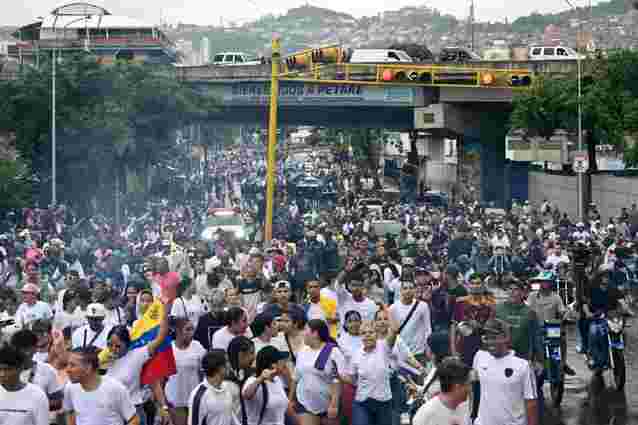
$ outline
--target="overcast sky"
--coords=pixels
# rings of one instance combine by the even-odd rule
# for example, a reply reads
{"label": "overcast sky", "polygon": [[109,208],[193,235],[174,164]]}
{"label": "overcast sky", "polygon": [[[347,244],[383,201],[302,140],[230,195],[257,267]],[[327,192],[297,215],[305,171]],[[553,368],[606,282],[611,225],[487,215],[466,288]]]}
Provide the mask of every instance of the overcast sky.
{"label": "overcast sky", "polygon": [[[161,15],[171,23],[183,22],[203,25],[208,24],[219,24],[221,18],[225,22],[244,22],[268,13],[283,14],[288,9],[306,4],[303,0],[180,0],[96,0],[91,3],[103,6],[114,15],[124,15],[140,19],[150,23],[158,23]],[[314,0],[309,4],[352,14],[356,17],[375,15],[381,11],[398,9],[405,6],[412,6],[425,4],[461,18],[468,16],[470,0],[431,0],[426,2],[417,0],[350,0],[345,2],[341,0]],[[535,0],[531,1],[475,0],[477,20],[484,21],[502,21],[506,18],[511,20],[535,11],[546,13],[559,11],[568,8],[566,0]],[[55,7],[78,0],[31,0],[12,2],[6,1],[0,14],[0,25],[22,25],[28,23],[38,17],[49,13]],[[588,4],[588,0],[572,0],[572,3],[584,5]],[[600,0],[591,0],[595,5]]]}

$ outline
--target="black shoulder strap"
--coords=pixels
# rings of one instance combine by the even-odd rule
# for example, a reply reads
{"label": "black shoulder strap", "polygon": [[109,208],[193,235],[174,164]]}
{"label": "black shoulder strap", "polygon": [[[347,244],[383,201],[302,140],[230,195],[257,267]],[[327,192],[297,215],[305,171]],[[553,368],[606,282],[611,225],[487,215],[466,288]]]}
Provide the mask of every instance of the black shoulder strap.
{"label": "black shoulder strap", "polygon": [[421,301],[417,300],[400,326],[398,332],[399,335],[412,317],[420,302]]}
{"label": "black shoulder strap", "polygon": [[199,423],[199,417],[202,399],[207,390],[206,384],[201,384],[197,389],[195,396],[193,400],[192,415],[192,419],[190,425],[205,425]]}
{"label": "black shoulder strap", "polygon": [[292,360],[293,363],[296,363],[296,357],[289,341],[288,335],[285,334],[285,341],[289,350],[290,356]]}
{"label": "black shoulder strap", "polygon": [[261,384],[262,392],[262,396],[263,400],[262,405],[259,416],[258,423],[257,425],[261,425],[263,420],[264,415],[268,404],[269,393],[265,382]]}

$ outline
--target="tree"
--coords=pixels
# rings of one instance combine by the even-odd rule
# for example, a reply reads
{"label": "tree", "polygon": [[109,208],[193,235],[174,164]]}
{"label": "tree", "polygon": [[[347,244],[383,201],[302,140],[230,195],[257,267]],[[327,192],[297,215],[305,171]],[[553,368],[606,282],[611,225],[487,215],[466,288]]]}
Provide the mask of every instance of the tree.
{"label": "tree", "polygon": [[[146,176],[150,167],[173,158],[177,131],[190,122],[205,121],[210,111],[215,110],[215,101],[178,81],[171,68],[120,62],[110,65],[102,65],[91,54],[65,55],[57,67],[57,149],[58,191],[61,202],[87,205],[91,198],[99,198],[111,206],[115,183],[130,181],[126,177],[130,175]],[[17,80],[0,83],[0,129],[11,128],[16,131],[18,151],[31,168],[47,193],[50,186],[51,164],[51,62],[43,58],[39,69],[26,67]],[[48,203],[48,195],[40,198]]]}
{"label": "tree", "polygon": [[18,158],[18,160],[0,160],[0,210],[4,210],[14,208],[20,208],[31,205],[32,195],[32,184],[31,173],[27,164]]}

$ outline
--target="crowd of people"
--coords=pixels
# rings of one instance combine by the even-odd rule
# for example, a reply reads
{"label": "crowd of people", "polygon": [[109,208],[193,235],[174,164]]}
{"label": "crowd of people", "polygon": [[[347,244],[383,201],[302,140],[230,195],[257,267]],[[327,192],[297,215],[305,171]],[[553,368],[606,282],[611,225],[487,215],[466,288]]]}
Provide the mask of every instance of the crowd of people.
{"label": "crowd of people", "polygon": [[[293,199],[279,197],[278,213],[294,232],[280,226],[274,240],[262,241],[250,232],[245,240],[219,231],[209,240],[200,239],[202,211],[182,206],[159,205],[119,227],[101,216],[79,220],[63,207],[22,211],[7,217],[0,240],[0,425],[153,425],[161,421],[175,425],[318,425],[328,423],[351,425],[458,425],[470,423],[483,425],[541,424],[544,410],[542,325],[546,320],[563,320],[574,310],[580,336],[578,349],[596,372],[600,335],[591,323],[595,316],[617,309],[630,316],[636,281],[638,214],[635,204],[602,226],[595,204],[588,210],[589,221],[575,223],[548,201],[536,207],[524,202],[502,211],[489,210],[470,200],[458,201],[446,208],[386,204],[381,210],[355,209],[357,193],[340,182],[341,201],[331,209],[309,211]],[[172,371],[150,381],[142,376],[152,359],[168,349],[175,365]],[[434,367],[439,387],[430,387],[423,406],[411,415],[408,401]],[[588,249],[584,297],[579,297],[573,263],[575,245]],[[379,233],[373,223],[381,218],[401,223],[400,233]],[[150,316],[157,324],[153,332],[140,338],[135,329]],[[530,292],[529,279],[541,273],[551,273],[537,292]],[[241,184],[222,184],[217,199]],[[568,289],[559,294],[555,286],[561,278]],[[473,382],[479,381],[480,392],[473,391]],[[565,363],[566,374],[576,373]]]}

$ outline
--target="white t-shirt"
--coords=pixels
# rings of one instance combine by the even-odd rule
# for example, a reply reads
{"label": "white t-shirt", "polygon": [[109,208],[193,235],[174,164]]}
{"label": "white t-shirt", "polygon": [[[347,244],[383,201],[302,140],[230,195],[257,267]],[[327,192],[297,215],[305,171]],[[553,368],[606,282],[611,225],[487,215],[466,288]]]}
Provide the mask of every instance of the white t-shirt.
{"label": "white t-shirt", "polygon": [[201,381],[201,369],[202,359],[207,352],[199,342],[193,340],[189,346],[183,350],[177,347],[174,341],[172,344],[176,365],[177,373],[169,377],[165,387],[165,395],[167,400],[175,407],[187,407],[190,395],[194,389]]}
{"label": "white t-shirt", "polygon": [[[233,425],[237,423],[233,408],[233,389],[234,383],[227,381],[222,382],[221,387],[217,388],[210,385],[205,378],[204,381],[194,389],[189,398],[188,409],[188,424],[227,425]],[[194,422],[193,417],[196,413],[198,417]]]}
{"label": "white t-shirt", "polygon": [[6,391],[2,385],[0,385],[0,425],[49,425],[49,403],[46,395],[43,390],[36,385],[27,383],[24,388],[18,391]]}
{"label": "white t-shirt", "polygon": [[343,329],[343,323],[346,313],[353,310],[358,312],[360,314],[363,321],[373,321],[378,308],[376,303],[368,298],[365,298],[360,302],[355,301],[351,294],[346,289],[344,285],[339,285],[337,292],[338,297],[337,310],[339,313],[339,318],[340,322],[339,329]]}
{"label": "white t-shirt", "polygon": [[354,354],[362,347],[362,336],[354,336],[346,332],[342,332],[339,337],[337,341],[345,360],[345,368],[348,374],[352,374],[352,362]]}
{"label": "white t-shirt", "polygon": [[141,391],[140,377],[143,366],[150,358],[150,354],[147,346],[143,346],[127,352],[123,357],[116,359],[108,369],[106,376],[116,380],[123,384],[129,392],[132,403],[137,406],[143,403],[142,390]]}
{"label": "white t-shirt", "polygon": [[508,424],[506,425],[527,425],[526,401],[536,399],[537,393],[535,376],[528,362],[515,356],[513,351],[501,358],[496,358],[486,351],[479,350],[474,357],[473,367],[478,373],[481,386],[481,393],[478,416],[474,424],[479,425]]}
{"label": "white t-shirt", "polygon": [[16,312],[16,323],[17,323],[24,327],[34,321],[43,319],[48,320],[53,319],[53,313],[49,304],[42,301],[37,301],[32,306],[25,303],[20,304]]}
{"label": "white t-shirt", "polygon": [[[431,329],[430,312],[427,303],[423,302],[419,302],[419,304],[407,323],[406,323],[401,332],[401,338],[414,354],[422,354],[426,351],[427,339],[432,332]],[[390,307],[390,316],[398,325],[402,324],[417,301],[413,300],[412,304],[406,305],[399,300]]]}
{"label": "white t-shirt", "polygon": [[[228,326],[226,326],[214,332],[211,344],[211,349],[222,349],[226,352],[230,343],[234,338],[238,336],[233,334],[229,331]],[[243,335],[250,337],[248,331]]]}
{"label": "white t-shirt", "polygon": [[73,331],[74,330],[86,324],[86,318],[81,315],[77,313],[77,309],[74,313],[69,313],[63,310],[57,310],[54,316],[53,322],[53,326],[55,329],[62,330],[67,327],[71,327]]}
{"label": "white t-shirt", "polygon": [[329,406],[330,398],[329,387],[337,377],[337,374],[344,375],[346,371],[345,368],[345,361],[342,353],[336,346],[331,352],[324,370],[319,370],[315,367],[315,363],[321,351],[307,347],[296,354],[295,377],[297,382],[296,393],[297,401],[307,410],[316,415],[327,412]]}
{"label": "white t-shirt", "polygon": [[437,396],[431,399],[419,408],[413,419],[413,425],[460,425],[469,424],[469,404],[465,402],[461,404],[455,409],[453,410],[447,407]]}
{"label": "white t-shirt", "polygon": [[63,390],[63,385],[58,380],[56,370],[50,365],[46,363],[35,361],[34,364],[35,372],[33,372],[33,368],[28,369],[21,372],[21,380],[24,382],[28,382],[37,386],[42,389],[47,396],[49,398],[57,393],[61,393]]}
{"label": "white t-shirt", "polygon": [[[265,409],[262,420],[261,425],[283,425],[285,415],[289,401],[282,381],[279,377],[275,377],[272,382],[267,382],[266,385],[268,393],[268,403]],[[244,391],[244,399],[248,425],[258,425],[260,414],[262,410],[264,401],[262,385],[259,385],[253,399],[247,399]],[[244,390],[257,379],[254,376],[249,378],[244,385]]]}
{"label": "white t-shirt", "polygon": [[363,346],[353,353],[352,364],[353,375],[356,381],[356,386],[355,400],[362,402],[371,399],[379,401],[389,401],[392,397],[390,382],[391,369],[390,367],[392,351],[385,340],[378,340],[375,349],[371,352],[364,351]]}
{"label": "white t-shirt", "polygon": [[97,348],[101,349],[105,349],[107,346],[107,336],[110,331],[111,327],[107,326],[104,327],[97,337],[95,333],[90,329],[89,325],[85,325],[75,330],[72,335],[72,348],[81,348],[86,343],[87,347],[91,345]]}
{"label": "white t-shirt", "polygon": [[119,325],[127,325],[127,314],[121,307],[116,307],[111,310],[106,309],[106,315],[103,323],[107,327],[111,327]]}
{"label": "white t-shirt", "polygon": [[176,298],[171,309],[170,315],[179,318],[188,318],[196,329],[200,317],[206,313],[207,309],[201,299],[195,295],[189,300],[182,297]]}
{"label": "white t-shirt", "polygon": [[65,412],[74,412],[77,425],[123,425],[128,423],[132,417],[136,414],[136,410],[130,398],[129,392],[120,382],[107,376],[101,377],[100,385],[95,390],[88,392],[83,389],[79,383],[75,384],[67,384],[65,388],[64,404],[63,408]]}

